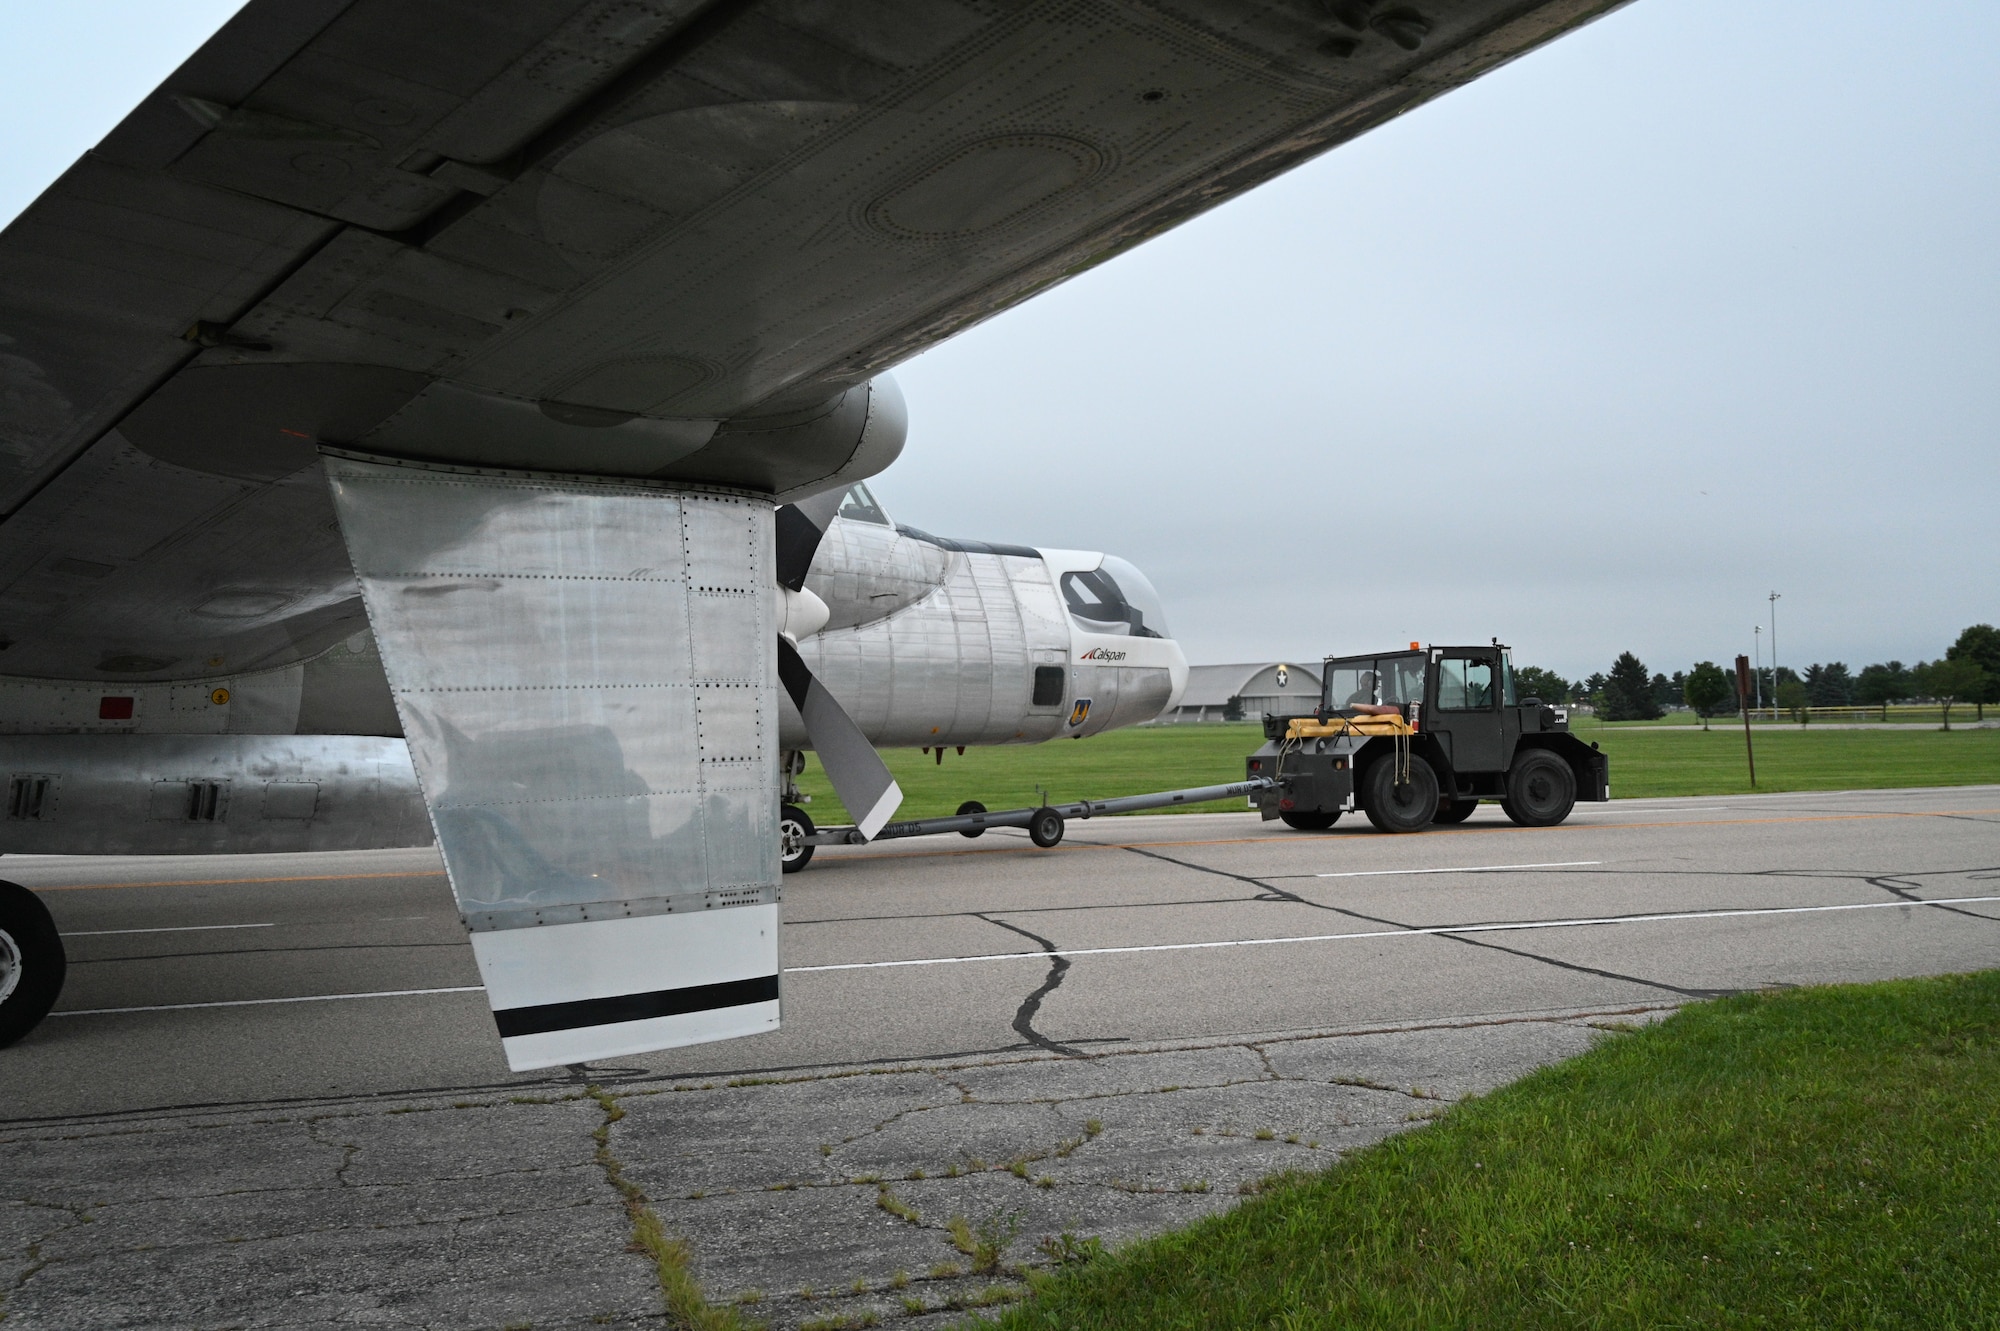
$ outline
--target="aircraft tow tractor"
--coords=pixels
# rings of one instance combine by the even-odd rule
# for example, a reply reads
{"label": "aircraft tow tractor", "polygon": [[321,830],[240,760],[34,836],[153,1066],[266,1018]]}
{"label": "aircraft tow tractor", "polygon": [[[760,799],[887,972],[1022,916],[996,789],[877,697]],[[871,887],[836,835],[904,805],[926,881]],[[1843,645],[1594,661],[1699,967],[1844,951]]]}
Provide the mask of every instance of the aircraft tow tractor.
{"label": "aircraft tow tractor", "polygon": [[1495,800],[1516,825],[1545,828],[1565,821],[1576,802],[1609,800],[1608,756],[1569,732],[1567,709],[1517,695],[1508,649],[1496,639],[1488,647],[1427,647],[1412,642],[1408,650],[1324,659],[1321,704],[1308,716],[1264,716],[1265,744],[1246,759],[1247,775],[1271,779],[1253,798],[1263,816],[1299,830],[1326,830],[1346,811],[1360,810],[1378,830],[1401,833],[1465,821],[1482,799]]}

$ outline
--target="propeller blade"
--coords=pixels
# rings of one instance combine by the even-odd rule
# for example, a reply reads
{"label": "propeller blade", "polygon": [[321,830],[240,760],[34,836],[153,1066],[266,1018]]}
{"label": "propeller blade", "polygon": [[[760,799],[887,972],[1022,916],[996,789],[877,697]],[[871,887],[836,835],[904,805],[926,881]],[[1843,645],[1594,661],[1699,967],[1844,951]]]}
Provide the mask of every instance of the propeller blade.
{"label": "propeller blade", "polygon": [[778,643],[779,679],[799,711],[814,748],[837,796],[855,819],[864,838],[872,838],[896,811],[904,796],[880,757],[855,723],[809,669],[793,644],[780,636]]}
{"label": "propeller blade", "polygon": [[846,492],[844,488],[812,496],[793,504],[782,505],[776,511],[776,576],[779,584],[795,592],[802,590],[805,578],[824,534],[840,507]]}

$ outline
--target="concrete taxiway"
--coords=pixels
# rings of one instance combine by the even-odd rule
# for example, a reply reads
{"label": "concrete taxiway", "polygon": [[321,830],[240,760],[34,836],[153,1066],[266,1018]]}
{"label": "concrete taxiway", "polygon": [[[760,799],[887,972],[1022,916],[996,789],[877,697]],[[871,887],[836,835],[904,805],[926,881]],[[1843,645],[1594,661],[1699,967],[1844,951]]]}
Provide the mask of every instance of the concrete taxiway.
{"label": "concrete taxiway", "polygon": [[172,860],[5,859],[0,875],[41,890],[69,940],[73,970],[59,1013],[0,1061],[0,1304],[11,1326],[651,1324],[661,1313],[649,1261],[625,1250],[630,1225],[616,1179],[638,1186],[669,1230],[685,1234],[712,1295],[760,1294],[758,1316],[786,1326],[829,1316],[939,1319],[1010,1281],[973,1273],[946,1230],[951,1217],[1016,1231],[1008,1262],[1043,1260],[1041,1240],[1145,1233],[1230,1204],[1265,1173],[1313,1164],[1427,1117],[1444,1103],[1586,1047],[1598,1028],[1651,1019],[1690,999],[1750,988],[1973,970],[2000,964],[2000,787],[1621,802],[1583,808],[1561,829],[1516,830],[1489,807],[1460,828],[1389,838],[1356,821],[1313,835],[1229,814],[1077,821],[1053,852],[1010,832],[827,850],[785,885],[785,1029],[772,1036],[555,1073],[507,1075],[434,851]]}

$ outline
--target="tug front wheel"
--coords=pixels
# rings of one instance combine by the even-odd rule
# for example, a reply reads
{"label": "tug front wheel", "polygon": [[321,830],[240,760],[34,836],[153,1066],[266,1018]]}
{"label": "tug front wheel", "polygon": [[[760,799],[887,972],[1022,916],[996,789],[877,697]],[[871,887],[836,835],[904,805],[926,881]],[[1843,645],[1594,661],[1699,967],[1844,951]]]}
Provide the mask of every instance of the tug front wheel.
{"label": "tug front wheel", "polygon": [[1546,750],[1532,749],[1518,754],[1507,776],[1507,796],[1502,802],[1503,811],[1515,824],[1526,827],[1546,827],[1560,824],[1569,816],[1575,802],[1576,786],[1574,774],[1567,762]]}
{"label": "tug front wheel", "polygon": [[32,1030],[48,1013],[62,990],[66,968],[66,957],[62,942],[47,909],[33,892],[10,882],[0,881],[0,1049],[12,1044]]}
{"label": "tug front wheel", "polygon": [[1287,826],[1296,830],[1309,831],[1318,831],[1330,829],[1339,819],[1341,811],[1336,809],[1331,811],[1281,811],[1279,817]]}
{"label": "tug front wheel", "polygon": [[1432,823],[1439,805],[1439,785],[1434,771],[1424,759],[1413,754],[1408,756],[1406,765],[1396,754],[1386,754],[1374,762],[1365,779],[1368,793],[1366,816],[1377,829],[1385,832],[1402,833],[1421,831]]}

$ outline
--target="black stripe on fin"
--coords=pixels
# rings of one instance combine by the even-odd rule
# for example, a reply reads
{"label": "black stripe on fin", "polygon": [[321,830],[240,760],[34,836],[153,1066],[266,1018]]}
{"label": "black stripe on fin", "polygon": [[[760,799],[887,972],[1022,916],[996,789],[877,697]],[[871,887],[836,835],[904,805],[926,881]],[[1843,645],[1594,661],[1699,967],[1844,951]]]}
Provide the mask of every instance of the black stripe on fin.
{"label": "black stripe on fin", "polygon": [[777,974],[719,983],[616,996],[496,1010],[493,1015],[502,1038],[659,1018],[778,1000],[780,984]]}

